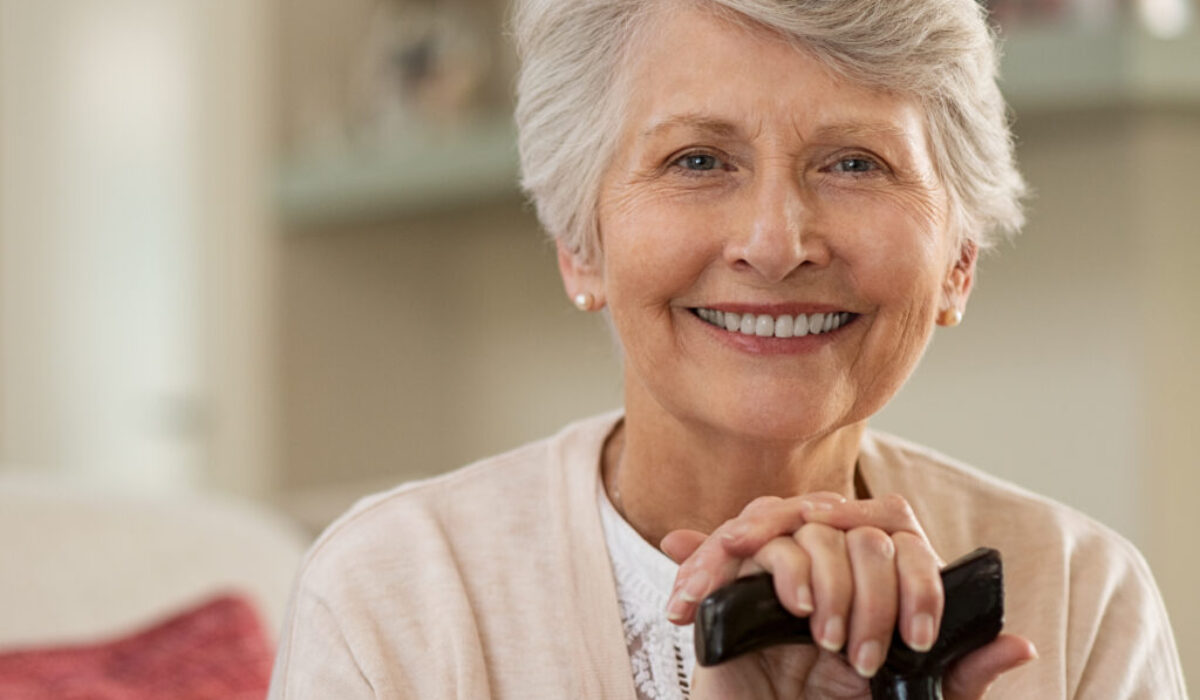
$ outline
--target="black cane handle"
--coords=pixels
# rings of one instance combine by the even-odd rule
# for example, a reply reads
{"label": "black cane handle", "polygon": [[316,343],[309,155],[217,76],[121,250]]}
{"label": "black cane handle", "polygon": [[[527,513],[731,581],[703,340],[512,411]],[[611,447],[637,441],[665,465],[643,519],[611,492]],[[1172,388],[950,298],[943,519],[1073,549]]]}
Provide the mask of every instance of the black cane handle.
{"label": "black cane handle", "polygon": [[[896,631],[884,665],[870,683],[873,700],[942,700],[941,679],[946,669],[958,659],[995,639],[1003,627],[1003,577],[1000,553],[993,549],[980,548],[945,567],[941,573],[945,595],[944,612],[935,644],[928,652],[917,652],[909,648]],[[795,617],[777,599],[770,574],[764,573],[740,579],[714,592],[701,602],[695,621],[695,644],[697,661],[704,666],[714,665],[751,651],[778,644],[813,643],[808,619]]]}

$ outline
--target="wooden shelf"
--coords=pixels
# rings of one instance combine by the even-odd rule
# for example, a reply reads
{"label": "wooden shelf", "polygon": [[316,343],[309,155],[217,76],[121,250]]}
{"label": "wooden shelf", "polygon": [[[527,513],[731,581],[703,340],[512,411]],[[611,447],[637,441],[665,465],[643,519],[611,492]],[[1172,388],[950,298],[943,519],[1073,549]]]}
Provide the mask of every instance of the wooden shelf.
{"label": "wooden shelf", "polygon": [[385,152],[350,154],[341,157],[288,163],[281,169],[276,185],[276,197],[286,231],[386,220],[442,211],[518,195],[518,164],[515,131],[508,114],[476,123],[453,132],[414,132],[409,140],[389,145]]}
{"label": "wooden shelf", "polygon": [[[285,230],[294,231],[390,220],[457,209],[517,195],[518,164],[514,129],[509,115],[502,114],[454,132],[418,133],[384,151],[286,163],[277,177],[276,195]],[[1018,115],[1136,106],[1168,106],[1200,109],[1200,34],[1193,33],[1174,39],[1159,39],[1132,25],[1104,31],[1021,30],[1006,39],[1001,88]]]}

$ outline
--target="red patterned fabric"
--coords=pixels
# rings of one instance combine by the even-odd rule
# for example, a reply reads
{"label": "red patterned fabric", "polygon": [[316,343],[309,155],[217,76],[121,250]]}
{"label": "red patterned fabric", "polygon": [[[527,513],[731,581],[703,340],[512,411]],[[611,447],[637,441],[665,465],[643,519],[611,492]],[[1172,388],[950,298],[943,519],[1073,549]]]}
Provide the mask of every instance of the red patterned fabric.
{"label": "red patterned fabric", "polygon": [[134,635],[98,645],[51,648],[0,653],[0,698],[7,700],[260,700],[266,697],[274,656],[259,619],[249,601],[235,595],[223,595]]}

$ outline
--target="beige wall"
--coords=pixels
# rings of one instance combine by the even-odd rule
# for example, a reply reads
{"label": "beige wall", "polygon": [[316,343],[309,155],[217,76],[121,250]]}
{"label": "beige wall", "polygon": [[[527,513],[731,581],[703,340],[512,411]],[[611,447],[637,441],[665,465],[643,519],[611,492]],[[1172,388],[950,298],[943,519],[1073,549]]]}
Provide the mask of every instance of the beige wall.
{"label": "beige wall", "polygon": [[619,379],[605,327],[598,317],[582,316],[567,302],[555,270],[553,252],[537,231],[533,216],[515,200],[481,209],[367,229],[297,234],[284,239],[282,259],[282,391],[287,487],[303,487],[345,479],[394,480],[439,472],[551,432],[571,419],[620,405]]}
{"label": "beige wall", "polygon": [[1195,265],[1200,259],[1200,182],[1195,165],[1200,162],[1200,112],[1153,114],[1138,136],[1137,191],[1143,205],[1131,249],[1139,249],[1143,276],[1142,297],[1143,323],[1139,329],[1145,336],[1142,375],[1145,379],[1144,399],[1138,437],[1142,453],[1137,472],[1147,487],[1145,551],[1163,590],[1193,689],[1200,681],[1200,572],[1196,542],[1200,527],[1200,511],[1195,500],[1200,490],[1200,368],[1196,368],[1200,345],[1200,278]]}

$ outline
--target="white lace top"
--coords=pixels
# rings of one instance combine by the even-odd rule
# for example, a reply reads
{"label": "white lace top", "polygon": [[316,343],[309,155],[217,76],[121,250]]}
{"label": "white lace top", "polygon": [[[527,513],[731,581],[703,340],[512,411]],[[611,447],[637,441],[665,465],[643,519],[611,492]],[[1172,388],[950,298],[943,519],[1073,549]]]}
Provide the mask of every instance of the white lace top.
{"label": "white lace top", "polygon": [[672,560],[642,538],[631,525],[624,520],[611,503],[602,483],[597,480],[598,501],[606,540],[613,567],[627,646],[631,658],[635,684],[639,700],[676,700],[689,697],[690,681],[695,662],[692,625],[680,627],[666,620],[666,605],[678,567]]}

